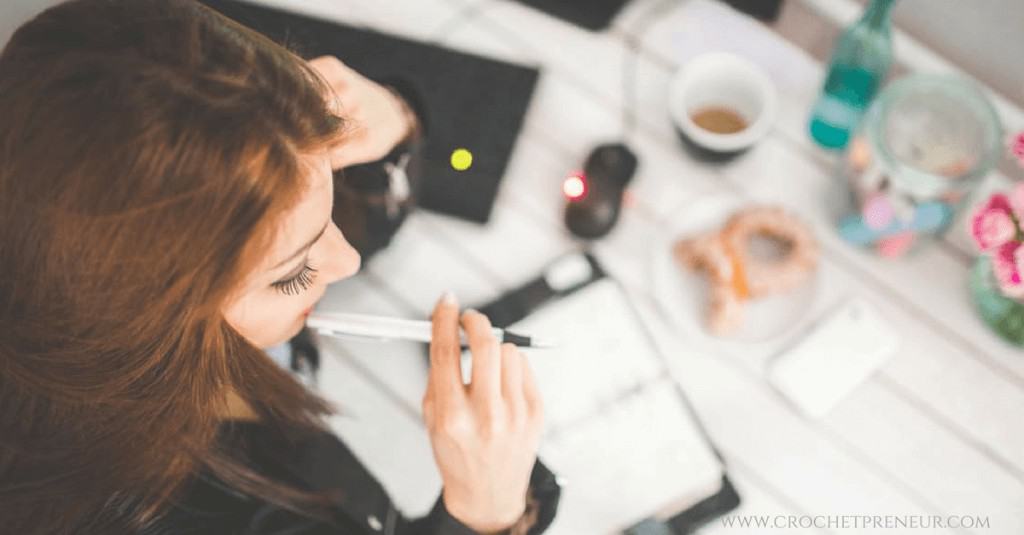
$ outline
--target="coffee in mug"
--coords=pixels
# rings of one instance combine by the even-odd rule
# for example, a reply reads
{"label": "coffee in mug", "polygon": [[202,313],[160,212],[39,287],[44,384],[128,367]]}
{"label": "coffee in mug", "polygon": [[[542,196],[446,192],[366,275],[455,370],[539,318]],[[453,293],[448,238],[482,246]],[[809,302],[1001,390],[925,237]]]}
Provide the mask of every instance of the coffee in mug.
{"label": "coffee in mug", "polygon": [[707,106],[690,113],[691,118],[696,125],[708,131],[720,134],[730,134],[737,133],[745,129],[748,125],[746,120],[741,114],[730,108],[722,106]]}
{"label": "coffee in mug", "polygon": [[671,120],[690,156],[707,161],[724,161],[748,149],[767,134],[775,117],[778,105],[775,86],[765,71],[747,59],[725,52],[708,52],[691,59],[678,70],[670,83],[668,104]]}

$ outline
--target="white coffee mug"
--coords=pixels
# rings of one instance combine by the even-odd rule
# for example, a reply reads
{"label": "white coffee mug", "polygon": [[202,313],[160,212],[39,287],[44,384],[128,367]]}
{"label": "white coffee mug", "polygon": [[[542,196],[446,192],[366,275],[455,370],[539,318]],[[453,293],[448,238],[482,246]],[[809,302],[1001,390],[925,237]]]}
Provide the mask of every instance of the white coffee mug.
{"label": "white coffee mug", "polygon": [[[743,151],[765,136],[776,116],[778,104],[777,92],[773,83],[763,70],[748,60],[732,54],[721,52],[701,54],[681,67],[671,81],[669,93],[669,110],[673,122],[685,141],[694,145],[709,157],[730,157]],[[730,133],[713,132],[695,124],[692,114],[708,107],[721,107],[734,111],[744,119],[746,127],[738,132]]]}

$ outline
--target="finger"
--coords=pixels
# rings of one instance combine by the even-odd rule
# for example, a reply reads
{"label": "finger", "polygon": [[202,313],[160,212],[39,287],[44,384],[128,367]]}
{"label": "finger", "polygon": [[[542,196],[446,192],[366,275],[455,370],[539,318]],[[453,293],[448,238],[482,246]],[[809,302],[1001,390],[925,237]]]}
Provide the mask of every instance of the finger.
{"label": "finger", "polygon": [[458,306],[453,293],[445,292],[435,306],[432,316],[432,338],[430,344],[430,360],[431,364],[428,380],[436,402],[443,404],[452,402],[464,396],[464,389],[461,377],[460,357],[461,353],[458,332]]}
{"label": "finger", "polygon": [[351,132],[343,138],[343,140],[329,149],[329,154],[331,162],[332,170],[340,169],[352,165],[367,161],[366,157],[368,141],[365,130],[359,129]]}
{"label": "finger", "polygon": [[332,55],[324,55],[311,59],[306,62],[318,70],[332,75],[343,72],[350,69],[347,65],[337,57]]}
{"label": "finger", "polygon": [[528,359],[523,356],[521,369],[522,375],[522,392],[526,403],[526,407],[531,419],[537,424],[538,428],[542,426],[543,418],[543,403],[541,395],[536,383],[536,380]]}
{"label": "finger", "polygon": [[335,63],[341,63],[339,59],[333,56],[325,55],[307,60],[307,63],[312,67],[319,71],[328,71],[333,69]]}
{"label": "finger", "polygon": [[339,97],[338,92],[332,89],[325,97],[325,99],[329,113],[342,118],[348,117],[348,110],[346,110],[342,103],[342,99]]}
{"label": "finger", "polygon": [[434,402],[433,395],[428,382],[427,388],[421,403],[421,409],[423,421],[428,429],[433,428],[434,416]]}
{"label": "finger", "polygon": [[502,395],[508,405],[513,412],[514,417],[519,418],[525,417],[527,408],[525,398],[523,380],[523,373],[524,359],[516,346],[507,342],[501,344],[501,355],[500,359],[502,370],[501,380],[502,386]]}
{"label": "finger", "polygon": [[354,109],[353,104],[358,102],[358,93],[353,88],[346,84],[340,83],[336,83],[332,85],[332,90],[340,108],[342,108],[347,115],[352,115]]}
{"label": "finger", "polygon": [[350,82],[340,73],[332,67],[323,65],[319,66],[309,63],[326,87],[322,87],[322,91],[327,91],[323,94],[325,98],[333,98],[346,93],[349,89]]}
{"label": "finger", "polygon": [[338,149],[331,149],[329,155],[331,163],[331,167],[333,171],[342,169],[350,165],[347,153],[342,147]]}
{"label": "finger", "polygon": [[355,155],[349,146],[345,144],[329,149],[329,154],[332,170],[339,170],[354,164],[356,159]]}
{"label": "finger", "polygon": [[501,393],[500,379],[501,381],[500,347],[496,338],[492,331],[492,324],[485,315],[475,310],[466,310],[462,316],[462,324],[467,336],[472,358],[471,384],[470,389],[471,393],[482,396],[485,400],[499,400]]}
{"label": "finger", "polygon": [[339,99],[339,105],[338,116],[353,124],[348,125],[347,128],[357,128],[361,130],[367,130],[362,126],[365,122],[360,105],[357,100],[350,100]]}

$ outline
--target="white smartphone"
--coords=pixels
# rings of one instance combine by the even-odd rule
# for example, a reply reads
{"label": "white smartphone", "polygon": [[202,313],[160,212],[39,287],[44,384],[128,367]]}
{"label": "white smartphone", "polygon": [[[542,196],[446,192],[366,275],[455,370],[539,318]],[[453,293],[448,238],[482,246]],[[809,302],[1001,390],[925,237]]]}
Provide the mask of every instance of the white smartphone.
{"label": "white smartphone", "polygon": [[897,350],[898,340],[895,332],[877,312],[863,299],[853,298],[818,322],[794,345],[777,356],[770,365],[768,377],[770,383],[807,415],[815,417],[822,416],[858,385],[865,380]]}

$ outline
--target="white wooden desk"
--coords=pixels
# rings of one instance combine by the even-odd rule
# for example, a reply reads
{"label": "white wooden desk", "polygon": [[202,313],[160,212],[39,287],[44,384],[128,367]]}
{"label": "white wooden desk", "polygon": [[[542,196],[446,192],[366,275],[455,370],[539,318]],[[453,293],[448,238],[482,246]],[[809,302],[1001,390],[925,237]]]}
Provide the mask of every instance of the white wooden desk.
{"label": "white wooden desk", "polygon": [[[498,0],[263,0],[269,5],[438,43],[478,54],[542,67],[543,72],[489,225],[481,226],[421,210],[410,217],[389,248],[365,264],[361,273],[330,288],[322,308],[425,318],[443,289],[453,289],[463,304],[481,304],[536,274],[545,263],[577,245],[562,225],[560,184],[566,172],[579,166],[593,145],[622,136],[622,68],[630,40],[638,41],[637,127],[628,141],[642,160],[619,225],[593,247],[602,262],[626,285],[664,350],[674,359],[677,375],[724,455],[743,502],[739,515],[967,515],[988,517],[990,528],[915,530],[919,533],[1024,533],[1024,355],[989,332],[974,313],[966,284],[973,251],[958,228],[940,244],[899,262],[881,260],[843,244],[835,233],[827,199],[840,187],[831,177],[832,156],[818,150],[805,134],[806,116],[819,88],[823,68],[807,54],[756,23],[707,0],[679,1],[664,11],[642,36],[634,35],[634,24],[665,1],[634,0],[606,33],[590,33],[513,2]],[[822,284],[810,317],[817,317],[854,294],[869,300],[901,334],[900,353],[820,421],[804,418],[766,382],[766,362],[787,340],[775,340],[756,347],[682,340],[653,306],[649,269],[651,237],[696,196],[722,191],[745,199],[783,203],[814,222],[823,247]],[[426,374],[421,348],[401,343],[384,345],[326,341],[322,390],[343,408],[333,424],[394,495],[407,514],[423,513],[435,498],[441,485],[418,413]],[[689,57],[709,49],[731,50],[760,63],[781,90],[781,112],[772,134],[748,153],[726,165],[698,164],[681,151],[666,112],[667,84],[674,69]],[[713,522],[704,533],[855,533],[851,530],[728,528]]]}

